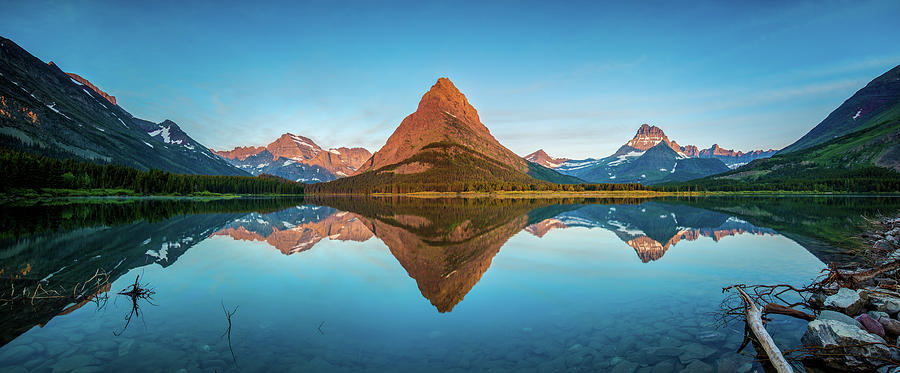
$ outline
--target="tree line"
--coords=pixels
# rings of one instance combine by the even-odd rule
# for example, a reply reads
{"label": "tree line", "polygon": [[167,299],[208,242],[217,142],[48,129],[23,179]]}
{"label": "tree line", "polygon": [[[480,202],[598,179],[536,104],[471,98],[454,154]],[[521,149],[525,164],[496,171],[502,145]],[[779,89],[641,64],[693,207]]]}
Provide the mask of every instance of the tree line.
{"label": "tree line", "polygon": [[188,195],[202,193],[241,194],[302,194],[304,190],[302,184],[271,176],[223,176],[176,174],[155,169],[145,171],[116,164],[98,164],[70,159],[60,159],[26,153],[5,149],[0,149],[0,191],[7,192],[16,189],[124,189],[147,195],[158,194]]}

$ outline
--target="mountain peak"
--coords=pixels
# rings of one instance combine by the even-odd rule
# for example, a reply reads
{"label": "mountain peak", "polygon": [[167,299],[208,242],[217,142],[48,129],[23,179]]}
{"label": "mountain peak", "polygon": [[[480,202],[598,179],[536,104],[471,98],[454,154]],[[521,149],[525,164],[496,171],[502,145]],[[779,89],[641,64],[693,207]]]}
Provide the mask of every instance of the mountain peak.
{"label": "mountain peak", "polygon": [[554,158],[548,155],[542,148],[532,153],[523,157],[527,161],[535,163],[548,168],[554,169],[558,167],[568,160],[567,158]]}
{"label": "mountain peak", "polygon": [[440,78],[422,97],[415,112],[406,117],[388,139],[384,146],[369,159],[360,171],[373,170],[402,161],[410,157],[429,144],[437,142],[451,142],[466,146],[519,170],[527,170],[527,163],[514,153],[497,142],[486,126],[482,124],[476,110],[448,78]]}
{"label": "mountain peak", "polygon": [[644,151],[652,147],[661,142],[665,142],[666,144],[672,146],[662,129],[645,123],[641,125],[632,139],[625,144],[629,146]]}

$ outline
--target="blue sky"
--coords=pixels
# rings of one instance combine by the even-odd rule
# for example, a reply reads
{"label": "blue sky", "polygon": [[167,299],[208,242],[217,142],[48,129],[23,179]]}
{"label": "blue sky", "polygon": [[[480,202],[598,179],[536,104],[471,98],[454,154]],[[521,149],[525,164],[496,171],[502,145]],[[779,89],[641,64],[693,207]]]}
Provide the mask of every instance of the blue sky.
{"label": "blue sky", "polygon": [[374,2],[248,3],[211,2],[183,5],[179,2],[60,2],[22,1],[4,4],[0,19],[0,32],[46,62],[52,60],[66,71],[78,73],[117,98],[121,106],[136,116],[155,121],[171,118],[202,144],[218,149],[244,145],[265,145],[285,131],[308,136],[324,147],[363,146],[376,151],[439,76],[449,77],[478,110],[483,122],[500,142],[521,155],[543,147],[552,155],[574,158],[607,156],[631,137],[642,122],[659,125],[672,140],[705,148],[715,143],[740,150],[783,147],[795,141],[868,81],[899,64],[900,1],[886,1],[702,3],[644,2],[637,4],[590,2]]}

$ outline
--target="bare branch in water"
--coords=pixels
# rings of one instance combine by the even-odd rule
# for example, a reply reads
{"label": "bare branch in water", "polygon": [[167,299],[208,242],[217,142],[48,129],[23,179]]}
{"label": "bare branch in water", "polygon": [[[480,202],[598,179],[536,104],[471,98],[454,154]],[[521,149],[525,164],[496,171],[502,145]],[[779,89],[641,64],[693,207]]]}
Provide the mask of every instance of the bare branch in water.
{"label": "bare branch in water", "polygon": [[121,331],[117,332],[113,331],[114,335],[119,336],[126,330],[134,316],[141,317],[141,313],[140,309],[139,300],[144,300],[153,305],[151,301],[155,291],[151,288],[149,288],[149,283],[141,285],[139,281],[141,275],[137,275],[134,283],[117,294],[128,296],[132,302],[132,308],[128,315],[125,318],[126,322]]}
{"label": "bare branch in water", "polygon": [[228,311],[224,304],[224,301],[222,301],[222,308],[226,318],[227,323],[227,327],[225,332],[222,337],[227,336],[228,346],[232,356],[235,367],[238,367],[236,360],[235,354],[232,347],[231,335],[232,325],[232,317],[236,312],[239,306],[235,306],[231,312]]}

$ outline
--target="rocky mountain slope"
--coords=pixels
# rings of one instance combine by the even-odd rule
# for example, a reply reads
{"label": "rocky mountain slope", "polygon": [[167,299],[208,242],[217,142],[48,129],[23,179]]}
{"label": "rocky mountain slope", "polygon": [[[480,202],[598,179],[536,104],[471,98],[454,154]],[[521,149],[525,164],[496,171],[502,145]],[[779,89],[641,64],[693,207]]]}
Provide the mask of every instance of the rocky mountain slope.
{"label": "rocky mountain slope", "polygon": [[213,154],[181,131],[180,142],[164,142],[162,127],[177,129],[172,122],[151,126],[146,121],[136,118],[116,104],[116,100],[80,76],[76,77],[63,72],[58,65],[45,63],[33,56],[10,40],[0,37],[0,146],[11,149],[62,158],[70,158],[103,163],[117,163],[145,170],[153,168],[171,172],[192,174],[247,175]]}
{"label": "rocky mountain slope", "polygon": [[269,174],[300,182],[321,182],[333,180],[337,178],[355,174],[357,169],[372,155],[369,151],[363,148],[350,148],[344,147],[325,150],[318,146],[313,140],[302,136],[286,133],[265,147],[237,147],[228,151],[212,151],[227,160],[236,167],[255,175],[262,174]]}
{"label": "rocky mountain slope", "polygon": [[895,108],[900,99],[900,64],[873,80],[846,100],[810,131],[794,143],[781,150],[780,153],[788,153],[811,147],[870,126],[875,118]]}

